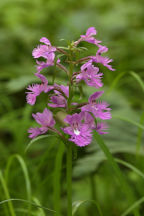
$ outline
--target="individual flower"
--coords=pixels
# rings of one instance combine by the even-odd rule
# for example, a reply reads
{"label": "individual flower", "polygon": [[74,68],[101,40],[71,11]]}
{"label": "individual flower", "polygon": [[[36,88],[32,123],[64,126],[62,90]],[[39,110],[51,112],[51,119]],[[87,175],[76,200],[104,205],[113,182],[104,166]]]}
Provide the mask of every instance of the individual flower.
{"label": "individual flower", "polygon": [[108,128],[108,125],[104,122],[98,122],[95,128],[94,128],[99,134],[104,135],[102,134],[106,134],[109,132],[105,130],[109,129]]}
{"label": "individual flower", "polygon": [[89,61],[83,65],[81,66],[81,70],[80,75],[79,73],[76,77],[77,82],[81,81],[79,80],[84,80],[88,86],[92,86],[96,88],[99,88],[103,86],[103,84],[101,80],[102,78],[103,73],[101,73],[99,72],[99,68],[92,65],[92,61],[91,60]]}
{"label": "individual flower", "polygon": [[45,37],[43,37],[40,39],[40,43],[41,42],[47,45],[51,46],[51,44],[49,40]]}
{"label": "individual flower", "polygon": [[48,81],[44,75],[37,73],[35,73],[35,77],[36,75],[42,82],[42,84],[33,84],[28,86],[27,89],[28,90],[30,91],[26,92],[27,95],[26,98],[28,104],[33,105],[35,104],[37,96],[38,96],[43,92],[47,93],[48,92],[54,87],[48,86]]}
{"label": "individual flower", "polygon": [[56,50],[56,48],[52,46],[48,39],[44,37],[40,39],[40,42],[44,43],[46,45],[38,45],[36,49],[35,47],[32,53],[33,57],[36,58],[42,57],[46,59],[50,58],[49,57],[49,54],[55,52]]}
{"label": "individual flower", "polygon": [[107,52],[108,50],[108,48],[104,46],[100,45],[99,44],[99,48],[96,54],[96,56],[90,56],[90,58],[93,62],[97,63],[101,63],[102,64],[110,70],[113,71],[116,69],[113,69],[111,65],[108,64],[110,63],[114,60],[108,58],[108,57],[101,56],[101,54]]}
{"label": "individual flower", "polygon": [[[101,122],[95,121],[93,117],[89,112],[88,112],[85,111],[81,112],[84,118],[85,125],[86,124],[87,124],[89,128],[90,128],[97,131],[99,134],[106,134],[109,132],[105,131],[108,129],[108,125],[104,122]],[[97,97],[101,97],[99,96],[103,93],[101,92],[97,92]]]}
{"label": "individual flower", "polygon": [[37,63],[36,67],[38,72],[40,73],[42,69],[46,68],[50,66],[53,66],[54,64],[55,55],[52,51],[52,53],[47,54],[47,58],[46,61],[38,61],[37,59],[36,63]]}
{"label": "individual flower", "polygon": [[94,44],[98,46],[99,42],[100,43],[102,42],[98,40],[93,37],[93,36],[97,34],[96,29],[93,27],[89,27],[91,28],[88,28],[85,35],[81,35],[80,37],[82,37],[77,41],[75,42],[75,46],[76,45],[82,41],[86,41],[90,43]]}
{"label": "individual flower", "polygon": [[99,91],[101,92],[97,92],[93,94],[89,97],[89,102],[88,104],[81,107],[81,110],[84,111],[90,112],[94,114],[93,115],[97,118],[99,118],[103,120],[106,120],[111,118],[111,114],[110,112],[111,108],[107,107],[110,105],[108,103],[104,101],[100,102],[96,102],[96,98],[97,99],[105,92],[103,91]]}
{"label": "individual flower", "polygon": [[27,94],[26,99],[28,104],[33,105],[35,104],[37,96],[39,96],[43,91],[44,93],[45,88],[44,84],[32,84],[30,87],[30,84],[27,88],[27,90],[28,90],[30,91],[25,93]]}
{"label": "individual flower", "polygon": [[75,114],[71,115],[67,115],[67,117],[63,120],[70,125],[70,126],[63,128],[64,133],[69,134],[71,137],[68,139],[73,142],[77,145],[81,147],[85,146],[91,143],[92,139],[92,131],[88,124],[85,124],[85,122],[81,122],[84,120],[84,117],[82,113],[77,114],[76,112]]}
{"label": "individual flower", "polygon": [[67,105],[67,101],[66,97],[70,96],[69,95],[69,86],[60,85],[56,85],[56,84],[54,85],[54,89],[58,89],[56,90],[54,90],[54,96],[53,94],[50,98],[50,102],[52,103],[48,103],[48,106],[55,108],[58,107],[66,107]]}
{"label": "individual flower", "polygon": [[38,127],[34,128],[31,128],[27,131],[30,133],[29,137],[32,138],[34,138],[39,135],[42,134],[46,133],[49,129],[52,130],[55,124],[55,120],[53,119],[53,115],[51,111],[46,108],[45,108],[43,112],[41,113],[32,114],[33,118],[35,119],[37,123],[41,125],[41,126],[39,129]]}
{"label": "individual flower", "polygon": [[35,128],[29,128],[28,131],[29,135],[30,133],[29,138],[33,138],[32,139],[36,137],[41,134],[42,134],[40,129],[37,127]]}
{"label": "individual flower", "polygon": [[48,85],[48,81],[45,76],[39,73],[35,73],[35,76],[38,77],[41,81],[43,83],[46,85]]}
{"label": "individual flower", "polygon": [[54,64],[55,54],[56,48],[52,46],[50,42],[47,38],[43,37],[40,40],[40,42],[44,43],[44,45],[38,45],[36,49],[35,47],[32,53],[33,57],[37,59],[41,57],[42,57],[47,61],[38,61],[38,60],[36,61],[37,65],[37,71],[39,72],[43,69],[47,67],[55,65]]}

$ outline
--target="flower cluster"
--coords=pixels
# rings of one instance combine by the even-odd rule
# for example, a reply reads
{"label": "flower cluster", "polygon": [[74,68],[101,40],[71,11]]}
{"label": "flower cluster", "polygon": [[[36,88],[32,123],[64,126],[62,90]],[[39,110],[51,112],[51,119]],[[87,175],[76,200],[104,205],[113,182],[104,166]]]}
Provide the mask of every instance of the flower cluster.
{"label": "flower cluster", "polygon": [[[69,135],[69,140],[73,142],[80,147],[85,146],[91,143],[92,139],[92,131],[95,130],[100,134],[107,134],[108,125],[103,121],[111,118],[110,108],[108,103],[104,101],[100,101],[99,99],[105,91],[97,91],[90,96],[87,102],[83,103],[79,103],[76,101],[74,101],[74,87],[79,87],[82,80],[89,86],[95,87],[97,89],[102,87],[103,85],[102,81],[103,73],[99,71],[98,62],[112,71],[115,71],[110,64],[113,60],[106,57],[101,54],[108,52],[108,47],[101,45],[101,41],[98,40],[94,37],[97,33],[94,27],[89,27],[85,35],[81,35],[77,41],[73,42],[68,46],[67,51],[61,48],[52,46],[49,40],[44,37],[40,39],[41,45],[39,45],[33,50],[32,55],[36,60],[36,64],[37,71],[34,75],[40,80],[40,84],[35,84],[28,86],[26,94],[27,104],[34,105],[38,96],[43,92],[49,95],[49,100],[47,101],[47,105],[50,109],[45,108],[43,112],[41,113],[32,114],[33,117],[40,126],[41,127],[31,128],[28,130],[30,138],[34,138],[41,134],[45,134],[48,130],[56,133],[60,136],[64,137],[63,133]],[[54,65],[66,73],[68,77],[69,83],[67,86],[55,84],[49,85],[47,78],[41,73],[43,69]],[[83,41],[94,44],[97,48],[96,56],[88,56],[80,59],[76,59],[75,55],[72,54],[80,50],[79,44]],[[57,108],[61,108],[66,115],[66,117],[64,120],[65,126],[59,128],[59,130],[55,128],[56,121],[54,119],[54,115],[52,111]],[[60,53],[66,56],[65,61],[70,64],[70,71],[63,65],[61,63],[60,59],[56,58],[56,53]],[[81,69],[78,72],[74,71],[77,66]],[[43,59],[43,61],[39,61],[39,58]]]}

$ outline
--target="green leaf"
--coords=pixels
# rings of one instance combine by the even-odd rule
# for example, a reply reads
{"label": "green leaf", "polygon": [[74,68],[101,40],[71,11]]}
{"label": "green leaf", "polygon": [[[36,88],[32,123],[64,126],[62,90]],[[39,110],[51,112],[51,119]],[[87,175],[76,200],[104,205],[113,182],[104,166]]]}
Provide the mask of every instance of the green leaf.
{"label": "green leaf", "polygon": [[[136,156],[137,154],[137,157],[140,152],[140,148],[142,143],[142,139],[143,129],[142,128],[138,128],[137,140],[136,145]],[[140,120],[140,124],[143,125],[144,123],[144,111],[143,114],[141,116]]]}
{"label": "green leaf", "polygon": [[78,201],[75,201],[73,204],[72,212],[72,216],[76,215],[75,214],[78,210],[80,206],[88,202],[90,202],[95,205],[98,211],[99,215],[99,216],[103,216],[102,212],[97,202],[93,200],[86,200],[80,201],[82,200]]}
{"label": "green leaf", "polygon": [[33,202],[32,202],[22,199],[11,198],[11,199],[4,200],[0,202],[0,206],[1,205],[5,203],[8,203],[12,201],[17,201],[26,203],[31,205],[35,207],[44,209],[48,211],[56,213],[55,212],[55,211],[46,207],[39,205],[38,205]]}
{"label": "green leaf", "polygon": [[139,201],[134,202],[134,204],[129,207],[121,216],[125,216],[129,214],[130,213],[142,203],[144,202],[144,195],[143,197],[138,200]]}
{"label": "green leaf", "polygon": [[[44,210],[41,208],[39,208],[39,212],[38,212],[37,216],[46,216]],[[33,201],[37,204],[35,205],[41,206],[39,200],[35,197],[33,197]]]}
{"label": "green leaf", "polygon": [[121,164],[130,169],[140,176],[144,179],[144,173],[143,173],[137,168],[131,164],[123,160],[116,158],[115,161]]}
{"label": "green leaf", "polygon": [[[27,198],[30,202],[31,198],[31,185],[29,176],[26,164],[25,163],[25,162],[21,156],[17,154],[13,155],[9,158],[6,168],[5,174],[6,182],[8,182],[9,172],[11,171],[10,169],[13,161],[16,159],[19,163],[23,172],[25,181],[27,196]],[[28,210],[30,213],[30,206]]]}
{"label": "green leaf", "polygon": [[130,72],[129,72],[134,79],[138,82],[143,91],[144,91],[144,83],[140,76],[136,73],[132,71]]}
{"label": "green leaf", "polygon": [[45,138],[55,136],[53,135],[47,134],[49,135],[42,135],[35,138],[30,141],[27,146],[25,150],[26,153],[31,146],[33,144],[37,141]]}
{"label": "green leaf", "polygon": [[121,73],[117,75],[115,79],[114,79],[107,92],[107,94],[110,94],[116,86],[121,78],[127,73],[125,72],[121,72]]}
{"label": "green leaf", "polygon": [[[11,201],[8,189],[6,182],[2,174],[1,169],[0,172],[0,180],[2,188],[3,188],[6,199],[9,200],[8,206],[9,208],[9,210],[11,214],[11,216],[16,216],[14,210],[13,205]],[[1,201],[0,203],[1,205]]]}
{"label": "green leaf", "polygon": [[138,128],[142,128],[140,129],[144,130],[144,126],[142,124],[138,123],[135,121],[122,116],[113,115],[112,117],[118,119],[123,120],[121,121],[125,121],[138,127]]}

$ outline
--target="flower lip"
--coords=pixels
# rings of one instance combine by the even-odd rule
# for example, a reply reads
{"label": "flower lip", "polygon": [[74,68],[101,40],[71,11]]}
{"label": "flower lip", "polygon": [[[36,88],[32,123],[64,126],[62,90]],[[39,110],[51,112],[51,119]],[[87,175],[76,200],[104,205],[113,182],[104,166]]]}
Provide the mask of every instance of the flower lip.
{"label": "flower lip", "polygon": [[74,134],[76,135],[80,135],[80,131],[78,129],[74,129]]}

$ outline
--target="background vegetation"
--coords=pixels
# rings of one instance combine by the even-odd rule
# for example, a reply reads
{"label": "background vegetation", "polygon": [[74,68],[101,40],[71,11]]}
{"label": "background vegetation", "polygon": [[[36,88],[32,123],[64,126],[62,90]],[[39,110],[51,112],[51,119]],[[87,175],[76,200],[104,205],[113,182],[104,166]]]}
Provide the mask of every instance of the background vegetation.
{"label": "background vegetation", "polygon": [[[113,118],[110,122],[110,130],[108,135],[104,136],[105,143],[116,157],[132,164],[144,173],[144,143],[143,130],[144,116],[143,112],[144,106],[144,100],[143,96],[144,90],[144,51],[144,5],[142,0],[116,0],[78,0],[35,0],[31,1],[27,0],[2,0],[0,3],[0,51],[0,133],[0,201],[12,198],[30,200],[39,205],[54,209],[54,200],[53,193],[55,185],[54,182],[55,158],[59,151],[59,141],[54,138],[45,138],[38,140],[31,146],[27,152],[24,152],[29,142],[27,130],[34,123],[31,117],[32,112],[40,111],[45,107],[42,98],[38,100],[37,106],[32,107],[26,104],[25,93],[27,85],[37,81],[33,74],[36,70],[34,61],[31,55],[32,50],[38,43],[39,39],[43,36],[49,38],[53,45],[62,45],[66,42],[60,39],[71,40],[76,40],[80,34],[84,33],[88,27],[93,26],[97,29],[98,33],[97,38],[103,41],[103,44],[109,47],[109,57],[114,59],[113,66],[117,70],[113,72],[104,69],[105,98],[111,105]],[[95,141],[91,145],[85,148],[78,148],[77,157],[74,158],[73,169],[73,201],[94,199],[99,205],[104,216],[120,216],[129,206],[128,202],[114,173]],[[131,169],[121,163],[120,167],[128,182],[134,194],[136,201],[144,196],[144,178]],[[75,215],[82,216],[92,215],[94,216],[99,215],[94,204],[90,202],[86,202],[80,206]],[[65,166],[65,153],[64,153],[61,179],[62,183],[61,203],[62,215],[65,215],[66,203]],[[30,208],[28,204],[18,201],[13,201],[13,205],[17,215],[27,215],[26,209]],[[31,207],[34,216],[54,215],[48,211],[35,207]],[[0,216],[10,215],[8,211],[11,207],[11,203],[6,203],[0,205]],[[57,78],[58,82],[66,82],[63,73],[57,73]],[[144,215],[144,205],[142,202],[139,207],[140,215]],[[86,98],[95,90],[90,88],[85,91]],[[48,75],[49,79],[51,81],[54,68],[50,68]],[[95,52],[91,45],[85,44],[89,49],[87,52],[91,53]]]}

